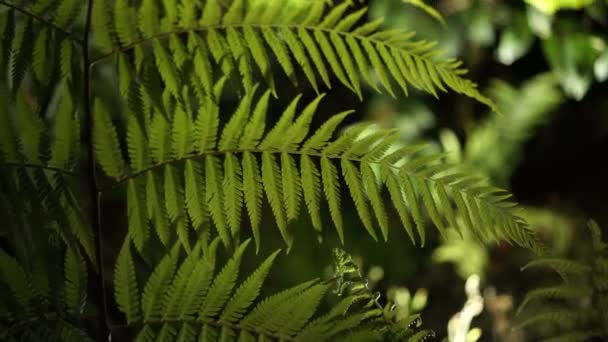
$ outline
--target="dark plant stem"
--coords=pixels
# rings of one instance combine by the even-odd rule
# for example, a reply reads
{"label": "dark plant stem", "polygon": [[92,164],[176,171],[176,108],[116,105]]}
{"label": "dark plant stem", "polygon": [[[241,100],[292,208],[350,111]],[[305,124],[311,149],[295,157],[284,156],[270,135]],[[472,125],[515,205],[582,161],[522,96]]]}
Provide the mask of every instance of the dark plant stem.
{"label": "dark plant stem", "polygon": [[96,257],[99,271],[97,275],[96,284],[98,296],[97,295],[98,319],[98,330],[99,341],[108,341],[110,334],[107,317],[107,315],[104,268],[103,263],[103,252],[102,229],[100,219],[100,193],[97,185],[96,168],[93,140],[93,117],[94,113],[91,109],[91,65],[89,53],[89,38],[92,18],[93,0],[88,0],[87,6],[86,18],[83,43],[83,98],[84,114],[83,119],[85,128],[85,132],[83,141],[88,151],[87,156],[87,166],[89,170],[88,185],[88,193],[90,197],[90,208],[91,222],[95,233]]}

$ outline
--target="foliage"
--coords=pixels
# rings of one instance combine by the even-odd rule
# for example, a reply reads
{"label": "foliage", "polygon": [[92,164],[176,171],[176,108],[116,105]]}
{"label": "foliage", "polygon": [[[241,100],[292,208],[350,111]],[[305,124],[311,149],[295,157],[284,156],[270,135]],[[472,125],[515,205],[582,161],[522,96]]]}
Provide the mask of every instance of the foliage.
{"label": "foliage", "polygon": [[[435,96],[448,91],[466,96],[497,112],[512,110],[513,97],[495,102],[481,93],[457,59],[446,57],[432,42],[414,37],[413,31],[382,30],[382,20],[364,21],[368,9],[351,1],[95,0],[46,0],[42,1],[0,0],[1,77],[0,84],[0,217],[8,226],[0,231],[1,337],[9,341],[133,339],[139,341],[253,341],[288,340],[425,341],[435,336],[408,307],[381,302],[346,251],[334,250],[334,273],[330,279],[315,279],[278,292],[264,282],[281,251],[265,252],[276,232],[265,227],[275,225],[289,253],[296,245],[293,223],[307,215],[318,237],[328,233],[321,228],[331,220],[342,245],[355,230],[345,229],[343,196],[349,194],[365,231],[375,240],[389,240],[391,217],[395,215],[413,244],[423,248],[434,232],[427,225],[431,222],[443,238],[451,231],[485,243],[505,241],[541,255],[546,251],[508,191],[493,187],[476,173],[423,146],[399,144],[399,132],[359,121],[343,130],[352,110],[325,117],[315,114],[336,87],[343,87],[362,100],[368,88],[397,97],[396,86],[408,97],[414,89]],[[421,1],[408,1],[439,19],[439,14]],[[543,108],[557,105],[558,95],[539,105]],[[252,239],[256,255],[245,256]],[[242,276],[242,263],[253,269]],[[309,101],[308,86],[317,95]],[[328,299],[333,287],[338,298]],[[284,78],[294,86],[286,90]]]}
{"label": "foliage", "polygon": [[534,260],[527,265],[523,269],[540,267],[549,268],[558,273],[562,279],[562,283],[551,286],[540,287],[528,292],[519,307],[520,316],[518,326],[524,326],[551,323],[560,327],[560,335],[545,340],[548,341],[585,341],[593,337],[605,339],[608,335],[608,325],[606,309],[608,308],[606,292],[608,277],[608,260],[606,254],[607,249],[606,244],[602,239],[600,227],[592,220],[589,224],[592,240],[592,254],[587,262],[581,259],[575,260],[548,256]]}

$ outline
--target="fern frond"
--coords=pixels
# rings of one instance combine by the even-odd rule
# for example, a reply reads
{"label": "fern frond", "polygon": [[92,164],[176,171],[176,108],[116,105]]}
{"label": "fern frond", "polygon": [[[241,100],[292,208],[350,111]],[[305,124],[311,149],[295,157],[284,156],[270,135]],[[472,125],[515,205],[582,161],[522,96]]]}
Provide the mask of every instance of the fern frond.
{"label": "fern frond", "polygon": [[253,274],[237,289],[232,297],[223,310],[220,316],[220,322],[232,323],[233,324],[242,318],[244,311],[251,305],[258,295],[262,285],[274,261],[280,250],[277,250],[267,258]]}
{"label": "fern frond", "polygon": [[179,248],[174,247],[171,252],[166,254],[156,267],[147,282],[144,288],[141,303],[141,310],[144,321],[148,321],[157,319],[162,316],[163,312],[162,307],[163,302],[162,298],[170,284],[174,274],[177,260]]}
{"label": "fern frond", "polygon": [[247,240],[237,248],[233,256],[218,275],[209,289],[198,313],[198,319],[200,320],[217,315],[224,306],[230,295],[235,284],[242,256],[250,240]]}
{"label": "fern frond", "polygon": [[[272,92],[276,93],[269,57],[274,57],[283,71],[293,82],[297,83],[296,71],[300,68],[314,89],[318,91],[317,74],[327,86],[331,86],[330,71],[345,86],[361,97],[362,92],[361,85],[363,79],[377,90],[372,72],[376,74],[385,89],[395,97],[392,82],[396,82],[407,97],[409,85],[437,96],[438,91],[450,90],[472,97],[496,110],[494,103],[478,91],[475,84],[463,77],[466,72],[456,60],[443,57],[433,44],[423,40],[413,40],[413,34],[396,31],[378,31],[381,20],[355,27],[356,22],[366,13],[366,8],[350,12],[351,1],[346,1],[327,7],[325,3],[308,2],[295,6],[283,6],[252,1],[244,12],[245,5],[239,1],[234,1],[228,9],[223,9],[217,0],[206,2],[200,13],[191,6],[188,11],[176,11],[175,6],[167,5],[160,9],[154,1],[144,1],[138,10],[130,6],[126,0],[120,0],[116,2],[114,25],[119,37],[121,51],[136,49],[151,45],[165,84],[177,96],[176,87],[180,69],[173,66],[164,56],[162,40],[173,41],[174,48],[169,48],[175,56],[179,56],[177,65],[184,65],[187,59],[192,59],[198,74],[209,89],[210,77],[206,54],[210,53],[224,75],[230,77],[234,70],[238,70],[245,90],[251,88],[254,72],[259,72],[266,81]],[[176,35],[187,35],[192,42],[190,57],[176,52],[175,43],[180,42]],[[135,17],[141,18],[139,23],[141,38],[134,25],[126,24],[136,22]],[[194,34],[202,39],[190,38]],[[192,54],[195,44],[197,53]],[[161,25],[154,23],[159,18]]]}
{"label": "fern frond", "polygon": [[129,239],[125,241],[118,256],[114,273],[114,285],[116,301],[121,312],[125,314],[127,322],[131,323],[140,320],[140,293],[138,288],[134,265],[131,255]]}
{"label": "fern frond", "polygon": [[48,164],[60,168],[70,169],[76,159],[75,157],[79,149],[80,130],[78,118],[73,118],[74,107],[72,98],[69,90],[66,85],[63,89],[53,129],[53,144],[51,148],[51,158]]}
{"label": "fern frond", "polygon": [[550,287],[538,288],[528,292],[518,308],[518,312],[521,312],[530,302],[535,301],[541,299],[565,299],[580,298],[591,295],[592,291],[590,288],[584,287],[579,287],[563,285],[559,285]]}
{"label": "fern frond", "polygon": [[86,296],[87,280],[87,272],[84,259],[82,257],[79,253],[68,248],[66,253],[64,269],[65,277],[65,303],[67,308],[74,314],[80,313]]}
{"label": "fern frond", "polygon": [[[533,289],[527,293],[518,310],[519,326],[529,326],[538,322],[551,322],[560,327],[561,334],[547,341],[582,340],[595,336],[602,338],[608,336],[606,316],[606,282],[608,271],[608,267],[603,267],[606,257],[605,242],[602,241],[601,231],[595,222],[589,221],[589,228],[593,237],[593,253],[590,262],[560,258],[541,258],[534,260],[524,267],[541,267],[550,268],[558,272],[562,278],[562,284]],[[560,304],[559,307],[543,304],[542,299],[549,299]],[[531,309],[531,302],[536,302],[535,308]]]}
{"label": "fern frond", "polygon": [[93,120],[93,127],[95,150],[98,161],[107,175],[116,179],[120,178],[125,168],[124,161],[121,155],[116,131],[112,122],[111,118],[101,102],[97,100],[94,105]]}
{"label": "fern frond", "polygon": [[[349,112],[340,113],[330,118],[315,132],[310,132],[309,127],[322,96],[316,98],[297,115],[301,96],[296,96],[287,106],[278,120],[268,132],[263,132],[269,92],[263,94],[251,112],[255,88],[242,99],[233,115],[222,128],[221,138],[217,139],[219,128],[218,106],[209,95],[202,95],[201,103],[211,106],[209,111],[200,111],[194,121],[181,109],[176,112],[172,122],[166,123],[159,113],[154,113],[151,121],[155,130],[172,125],[174,146],[185,146],[176,149],[172,159],[155,156],[156,164],[133,173],[122,180],[131,179],[162,166],[175,172],[165,172],[165,198],[169,216],[173,221],[183,213],[178,195],[185,186],[190,193],[186,207],[201,203],[194,200],[193,170],[200,167],[204,184],[205,202],[189,214],[196,228],[208,211],[225,245],[240,232],[242,206],[246,207],[257,248],[260,244],[259,228],[263,194],[267,199],[282,237],[289,247],[292,239],[288,224],[299,216],[301,204],[305,202],[315,230],[321,231],[321,197],[327,202],[331,219],[342,242],[344,238],[343,220],[341,216],[343,178],[362,223],[373,238],[377,238],[375,225],[379,226],[383,238],[388,239],[388,212],[384,204],[385,186],[412,242],[419,240],[423,246],[426,239],[426,215],[443,236],[448,224],[456,223],[459,216],[464,223],[454,227],[466,229],[483,241],[505,240],[541,253],[543,249],[525,221],[518,217],[509,193],[486,185],[484,180],[461,172],[457,167],[446,162],[442,154],[429,154],[417,145],[389,152],[399,137],[394,131],[378,129],[369,124],[356,125],[334,139],[334,132]],[[155,155],[162,154],[161,132],[151,132],[150,149]],[[199,144],[196,150],[184,147],[196,140]],[[196,121],[198,127],[193,134],[187,126]],[[177,175],[186,171],[184,180]]]}
{"label": "fern frond", "polygon": [[129,180],[127,186],[128,226],[128,231],[130,236],[133,240],[133,242],[138,251],[142,252],[147,239],[149,231],[146,216],[146,211],[145,198],[143,195],[143,190],[137,180]]}

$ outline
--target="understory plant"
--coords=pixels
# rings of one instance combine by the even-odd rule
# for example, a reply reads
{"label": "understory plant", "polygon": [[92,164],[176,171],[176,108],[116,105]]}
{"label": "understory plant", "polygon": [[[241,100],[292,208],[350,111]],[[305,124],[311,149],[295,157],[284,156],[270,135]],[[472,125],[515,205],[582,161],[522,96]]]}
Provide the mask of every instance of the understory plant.
{"label": "understory plant", "polygon": [[[494,103],[477,90],[458,60],[444,57],[431,41],[417,40],[411,32],[380,29],[381,20],[365,22],[366,7],[352,1],[161,0],[0,0],[1,69],[0,92],[0,275],[0,339],[11,341],[135,340],[140,341],[427,341],[436,335],[423,327],[419,315],[402,314],[389,302],[372,293],[352,257],[341,249],[333,249],[333,274],[272,292],[264,281],[272,278],[272,265],[299,245],[292,222],[308,219],[311,233],[321,238],[334,228],[342,245],[355,229],[364,229],[372,240],[401,239],[403,243],[425,246],[434,226],[442,238],[451,230],[484,243],[504,241],[542,255],[546,250],[523,218],[510,194],[423,146],[397,145],[398,132],[354,119],[351,110],[327,114],[323,102],[341,87],[362,100],[368,88],[398,97],[417,90],[435,95],[453,91],[496,110]],[[356,226],[344,224],[343,207],[352,206],[360,219]],[[271,236],[281,236],[283,249],[265,249]],[[290,80],[292,88],[278,86],[280,80]],[[305,84],[316,94],[301,92]]]}

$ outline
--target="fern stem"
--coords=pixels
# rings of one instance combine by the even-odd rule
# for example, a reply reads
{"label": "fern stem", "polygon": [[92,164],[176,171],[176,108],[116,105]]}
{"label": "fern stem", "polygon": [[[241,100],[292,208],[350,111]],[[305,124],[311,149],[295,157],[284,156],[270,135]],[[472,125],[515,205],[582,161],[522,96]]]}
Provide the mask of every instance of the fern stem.
{"label": "fern stem", "polygon": [[19,12],[25,16],[29,17],[52,29],[56,30],[60,32],[66,36],[71,40],[79,45],[83,45],[87,39],[82,39],[76,36],[72,33],[61,27],[55,24],[41,16],[35,13],[30,12],[25,9],[15,5],[7,2],[4,0],[0,0],[0,5],[3,5],[9,8]]}
{"label": "fern stem", "polygon": [[91,85],[90,72],[92,67],[90,62],[89,47],[89,37],[91,30],[93,4],[93,0],[89,0],[87,3],[84,39],[82,43],[83,55],[83,90],[84,122],[85,132],[83,141],[88,150],[87,157],[87,166],[90,173],[88,179],[88,187],[91,204],[91,221],[95,232],[96,256],[99,271],[96,284],[98,294],[97,303],[98,309],[99,341],[104,341],[109,339],[110,335],[106,295],[105,288],[105,280],[103,260],[103,239],[100,212],[100,192],[97,184],[95,154],[93,142],[93,113],[91,109]]}
{"label": "fern stem", "polygon": [[58,173],[69,176],[79,176],[79,174],[73,171],[63,169],[49,166],[40,164],[19,163],[11,162],[0,163],[0,168],[29,168],[40,169],[53,172]]}

